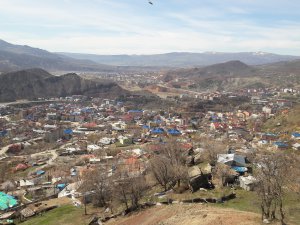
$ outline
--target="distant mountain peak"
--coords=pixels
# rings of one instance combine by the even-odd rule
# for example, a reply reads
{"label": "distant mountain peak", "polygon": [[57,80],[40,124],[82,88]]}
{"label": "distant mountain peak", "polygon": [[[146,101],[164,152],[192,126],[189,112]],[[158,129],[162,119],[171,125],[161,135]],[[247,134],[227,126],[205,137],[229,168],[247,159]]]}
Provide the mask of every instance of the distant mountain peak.
{"label": "distant mountain peak", "polygon": [[203,52],[203,54],[213,55],[220,54],[227,54],[225,53],[214,51],[205,51],[207,52]]}
{"label": "distant mountain peak", "polygon": [[11,45],[10,44],[10,43],[7,42],[1,39],[0,40],[0,47],[3,47]]}
{"label": "distant mountain peak", "polygon": [[257,52],[253,52],[252,54],[258,56],[263,56],[272,55],[274,54],[266,52],[258,51]]}

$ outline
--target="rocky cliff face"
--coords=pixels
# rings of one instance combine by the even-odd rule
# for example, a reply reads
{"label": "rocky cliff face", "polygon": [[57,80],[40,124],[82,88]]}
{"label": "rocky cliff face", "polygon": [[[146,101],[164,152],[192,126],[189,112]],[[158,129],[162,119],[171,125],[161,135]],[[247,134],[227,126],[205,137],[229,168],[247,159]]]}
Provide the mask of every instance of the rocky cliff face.
{"label": "rocky cliff face", "polygon": [[124,90],[115,83],[111,82],[90,80],[84,79],[73,73],[60,76],[54,76],[47,72],[41,69],[29,69],[0,75],[0,101],[12,101],[20,99],[34,99],[40,97],[61,97],[69,95],[73,95],[104,96],[118,96],[127,92]]}

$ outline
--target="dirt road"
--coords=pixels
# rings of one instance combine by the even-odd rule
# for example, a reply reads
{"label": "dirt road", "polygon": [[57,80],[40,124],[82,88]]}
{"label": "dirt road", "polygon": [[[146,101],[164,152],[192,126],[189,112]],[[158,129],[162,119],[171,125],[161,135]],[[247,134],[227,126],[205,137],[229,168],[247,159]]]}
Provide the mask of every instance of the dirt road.
{"label": "dirt road", "polygon": [[239,211],[232,209],[226,209],[197,204],[189,205],[184,205],[176,204],[178,205],[162,206],[156,206],[154,207],[129,216],[112,220],[111,220],[105,224],[110,225],[253,225],[260,224],[260,215],[255,213]]}

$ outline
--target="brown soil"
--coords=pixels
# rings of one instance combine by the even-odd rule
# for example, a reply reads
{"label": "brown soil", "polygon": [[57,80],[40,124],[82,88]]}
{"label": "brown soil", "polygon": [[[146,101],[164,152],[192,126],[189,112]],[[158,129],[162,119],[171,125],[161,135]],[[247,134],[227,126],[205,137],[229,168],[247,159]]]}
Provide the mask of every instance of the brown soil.
{"label": "brown soil", "polygon": [[252,225],[261,224],[260,219],[260,215],[255,213],[239,211],[231,209],[216,208],[205,205],[196,204],[190,205],[179,205],[163,206],[157,206],[125,217],[121,217],[110,221],[105,224],[112,225]]}

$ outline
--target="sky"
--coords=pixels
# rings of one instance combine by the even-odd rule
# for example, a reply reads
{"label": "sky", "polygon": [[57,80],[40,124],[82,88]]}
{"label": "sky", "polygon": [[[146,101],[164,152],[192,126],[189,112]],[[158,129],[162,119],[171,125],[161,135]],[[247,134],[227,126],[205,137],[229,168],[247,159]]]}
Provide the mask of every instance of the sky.
{"label": "sky", "polygon": [[149,4],[147,0],[0,0],[0,39],[16,44],[27,45],[44,49],[54,52],[71,52],[101,54],[153,54],[171,52],[204,52],[208,51],[225,52],[244,52],[259,51],[293,55],[300,55],[300,0],[152,0],[153,5]]}

